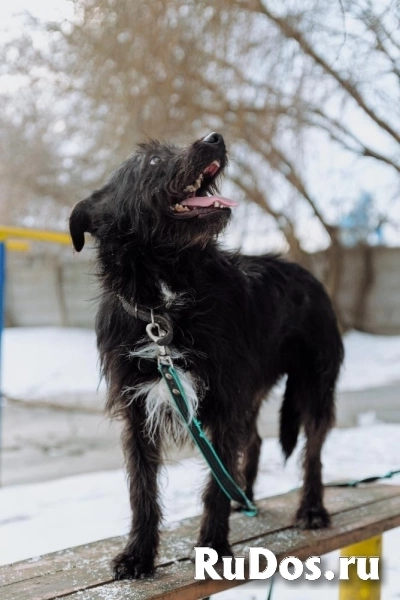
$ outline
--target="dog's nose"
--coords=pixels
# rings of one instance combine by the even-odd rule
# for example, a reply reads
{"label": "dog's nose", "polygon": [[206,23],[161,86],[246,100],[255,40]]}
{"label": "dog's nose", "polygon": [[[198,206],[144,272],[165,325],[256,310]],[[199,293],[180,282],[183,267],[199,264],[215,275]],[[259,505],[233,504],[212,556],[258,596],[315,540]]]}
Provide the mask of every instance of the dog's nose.
{"label": "dog's nose", "polygon": [[217,145],[221,145],[224,144],[224,140],[222,135],[218,133],[214,132],[213,132],[208,135],[202,140],[203,142]]}

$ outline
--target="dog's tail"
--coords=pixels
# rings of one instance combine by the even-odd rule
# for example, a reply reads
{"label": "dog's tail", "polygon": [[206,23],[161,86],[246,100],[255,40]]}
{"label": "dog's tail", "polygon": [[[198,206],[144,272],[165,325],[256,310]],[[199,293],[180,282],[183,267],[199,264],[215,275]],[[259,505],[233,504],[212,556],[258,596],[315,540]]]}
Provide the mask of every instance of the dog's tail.
{"label": "dog's tail", "polygon": [[294,377],[289,375],[287,382],[283,401],[280,412],[280,419],[279,440],[286,460],[290,457],[296,445],[301,425],[301,415],[296,396],[296,385]]}

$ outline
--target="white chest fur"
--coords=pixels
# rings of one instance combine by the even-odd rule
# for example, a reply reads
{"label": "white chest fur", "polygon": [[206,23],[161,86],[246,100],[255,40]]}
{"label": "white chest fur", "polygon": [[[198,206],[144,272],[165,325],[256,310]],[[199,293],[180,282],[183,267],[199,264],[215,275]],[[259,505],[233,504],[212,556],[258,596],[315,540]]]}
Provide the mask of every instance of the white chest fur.
{"label": "white chest fur", "polygon": [[[123,392],[128,405],[143,398],[145,399],[146,419],[146,432],[153,440],[160,435],[163,437],[170,436],[177,441],[187,438],[187,428],[176,408],[165,381],[160,377],[133,387],[126,387]],[[189,411],[190,419],[196,416],[203,389],[201,382],[188,371],[175,367],[186,397]],[[131,359],[152,359],[156,360],[159,350],[156,344],[149,341],[129,353]],[[185,358],[176,349],[171,348],[172,359]]]}

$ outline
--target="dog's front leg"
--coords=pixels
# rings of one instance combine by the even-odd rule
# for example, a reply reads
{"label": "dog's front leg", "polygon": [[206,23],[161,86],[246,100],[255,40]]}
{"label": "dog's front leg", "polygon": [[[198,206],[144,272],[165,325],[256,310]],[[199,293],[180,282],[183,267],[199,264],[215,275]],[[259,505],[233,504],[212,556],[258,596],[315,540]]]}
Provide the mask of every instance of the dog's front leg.
{"label": "dog's front leg", "polygon": [[[229,499],[221,489],[213,476],[211,476],[203,495],[204,511],[199,535],[198,546],[205,547],[211,547],[217,551],[220,559],[224,556],[232,556],[232,551],[228,540],[229,530],[229,518],[231,510],[231,504]],[[227,429],[218,425],[213,425],[211,433],[212,443],[218,455],[228,471],[235,481],[239,483],[238,461],[239,449],[237,430],[235,427]]]}
{"label": "dog's front leg", "polygon": [[144,419],[139,407],[133,407],[126,421],[123,439],[126,462],[129,480],[130,501],[132,512],[132,523],[127,543],[123,552],[116,556],[113,562],[114,574],[116,579],[135,579],[152,573],[154,569],[154,563],[159,541],[159,525],[161,518],[161,511],[158,499],[157,475],[160,462],[160,440],[150,440],[145,432]]}

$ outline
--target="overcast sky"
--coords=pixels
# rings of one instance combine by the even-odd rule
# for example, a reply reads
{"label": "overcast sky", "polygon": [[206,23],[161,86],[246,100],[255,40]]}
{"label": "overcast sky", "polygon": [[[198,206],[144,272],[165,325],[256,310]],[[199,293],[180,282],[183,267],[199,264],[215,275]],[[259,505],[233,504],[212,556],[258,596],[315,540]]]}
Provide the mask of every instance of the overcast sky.
{"label": "overcast sky", "polygon": [[16,22],[15,16],[22,12],[27,11],[39,18],[44,19],[59,20],[66,17],[71,14],[70,3],[66,0],[12,0],[12,2],[0,2],[0,22],[2,23],[2,27],[9,27]]}
{"label": "overcast sky", "polygon": [[[362,191],[371,193],[380,212],[385,213],[399,222],[398,180],[396,174],[378,163],[370,161],[367,169],[365,161],[357,161],[354,156],[322,141],[319,136],[315,139],[312,135],[309,140],[307,169],[312,185],[313,196],[318,199],[318,204],[328,210],[328,218],[337,218],[337,205],[331,200],[337,198],[346,211],[346,199],[358,198]],[[73,13],[72,4],[69,0],[12,0],[12,2],[0,2],[0,30],[8,30],[12,35],[21,25],[21,13],[27,11],[41,20],[57,20],[70,19]],[[367,117],[358,111],[353,111],[352,128],[363,137],[363,131],[376,148],[385,147],[387,140],[386,136],[373,125]],[[309,250],[313,250],[321,244],[320,236],[308,219],[304,219],[304,236]],[[400,232],[398,227],[385,227],[385,242],[390,245],[398,245],[400,241]],[[10,86],[9,80],[3,80],[0,85]]]}

